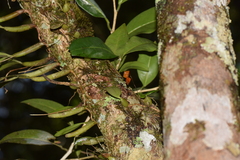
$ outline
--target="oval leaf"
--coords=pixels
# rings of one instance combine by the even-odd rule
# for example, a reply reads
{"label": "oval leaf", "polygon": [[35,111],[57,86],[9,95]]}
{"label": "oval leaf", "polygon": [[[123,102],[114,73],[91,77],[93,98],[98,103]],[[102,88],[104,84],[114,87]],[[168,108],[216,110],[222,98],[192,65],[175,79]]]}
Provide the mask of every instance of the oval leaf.
{"label": "oval leaf", "polygon": [[103,12],[96,2],[93,0],[76,0],[77,4],[84,10],[91,15],[95,17],[102,18],[106,18],[105,14]]}
{"label": "oval leaf", "polygon": [[158,62],[157,55],[153,56],[149,56],[144,54],[140,54],[138,60],[140,62],[144,63],[148,66],[149,70],[148,72],[140,70],[137,70],[138,76],[143,85],[143,87],[145,87],[154,80],[155,76],[156,77],[158,73]]}
{"label": "oval leaf", "polygon": [[107,87],[106,90],[111,96],[118,98],[120,98],[121,92],[120,88],[116,87]]}
{"label": "oval leaf", "polygon": [[47,113],[50,113],[61,110],[64,110],[65,108],[64,106],[54,101],[43,99],[31,99],[27,100],[21,102],[27,104],[31,106]]}
{"label": "oval leaf", "polygon": [[51,139],[55,139],[55,137],[49,133],[45,131],[39,130],[30,129],[28,130],[24,130],[11,133],[4,137],[0,140],[0,144],[3,143],[15,143],[24,144],[41,145],[52,145],[52,142],[48,141]]}
{"label": "oval leaf", "polygon": [[96,37],[84,37],[86,38],[81,38],[74,40],[71,44],[69,48],[72,56],[76,56],[88,58],[105,59],[110,59],[118,57],[106,46],[102,40]]}
{"label": "oval leaf", "polygon": [[154,32],[156,29],[156,11],[155,7],[153,7],[143,12],[138,15],[128,23],[127,27],[128,31],[130,37],[135,35],[142,34],[148,34]]}
{"label": "oval leaf", "polygon": [[145,38],[137,37],[138,36],[134,36],[130,38],[130,39],[127,43],[123,48],[119,49],[120,50],[119,52],[123,54],[120,56],[123,56],[130,53],[139,51],[143,51],[152,52],[157,50],[157,45],[153,42],[152,41]]}
{"label": "oval leaf", "polygon": [[122,51],[119,49],[125,46],[124,45],[128,42],[129,38],[127,31],[126,25],[124,24],[122,25],[118,28],[109,36],[108,37],[106,40],[105,44],[112,50],[114,54],[118,56],[122,55],[122,53],[118,51]]}
{"label": "oval leaf", "polygon": [[134,61],[132,62],[128,62],[124,63],[122,67],[120,68],[119,72],[121,72],[131,69],[135,69],[144,71],[148,71],[148,66],[144,63],[138,61]]}

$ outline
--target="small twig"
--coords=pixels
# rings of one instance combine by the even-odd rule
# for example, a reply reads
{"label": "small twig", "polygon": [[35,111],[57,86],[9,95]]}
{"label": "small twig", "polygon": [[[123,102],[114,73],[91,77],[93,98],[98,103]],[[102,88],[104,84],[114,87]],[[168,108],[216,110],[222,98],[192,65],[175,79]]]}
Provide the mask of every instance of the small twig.
{"label": "small twig", "polygon": [[[17,72],[23,74],[28,72],[31,71],[38,70],[36,69],[42,68],[48,65],[46,63],[45,65],[37,66],[36,67],[35,66],[32,66],[26,70]],[[25,68],[27,67],[22,67]],[[34,67],[35,67],[34,69],[33,67]],[[20,69],[22,69],[21,67]]]}
{"label": "small twig", "polygon": [[[87,122],[91,119],[90,116],[88,116],[85,121],[86,122]],[[85,122],[82,127],[86,125]]]}
{"label": "small twig", "polygon": [[68,82],[61,82],[50,79],[45,75],[43,75],[44,78],[51,83],[59,85],[72,86],[78,87],[78,86],[72,83]]}
{"label": "small twig", "polygon": [[74,139],[70,146],[68,150],[65,154],[60,160],[64,160],[72,153],[75,141],[75,137]]}
{"label": "small twig", "polygon": [[152,88],[143,90],[139,90],[133,92],[135,93],[141,93],[145,92],[154,91],[159,89],[159,87],[156,87]]}
{"label": "small twig", "polygon": [[77,92],[75,91],[74,93],[70,98],[68,102],[69,105],[72,99],[73,99]]}
{"label": "small twig", "polygon": [[69,160],[84,160],[94,158],[96,158],[96,156],[87,156],[89,157],[80,158],[68,159]]}
{"label": "small twig", "polygon": [[30,114],[30,116],[47,116],[49,114]]}
{"label": "small twig", "polygon": [[113,23],[112,27],[111,32],[112,33],[115,31],[116,25],[117,16],[118,12],[116,8],[116,0],[113,0],[113,10],[114,12]]}
{"label": "small twig", "polygon": [[117,59],[119,60],[119,61],[116,66],[116,70],[119,70],[120,65],[122,60],[122,58]]}
{"label": "small twig", "polygon": [[9,9],[11,9],[10,2],[9,4],[9,0],[7,0],[7,2]]}

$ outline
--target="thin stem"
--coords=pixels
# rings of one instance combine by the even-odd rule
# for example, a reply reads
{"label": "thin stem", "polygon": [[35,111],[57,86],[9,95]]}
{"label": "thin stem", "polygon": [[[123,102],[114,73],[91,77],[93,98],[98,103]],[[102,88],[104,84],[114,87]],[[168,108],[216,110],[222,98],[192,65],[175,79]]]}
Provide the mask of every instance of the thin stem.
{"label": "thin stem", "polygon": [[54,145],[65,151],[67,151],[69,150],[65,148],[60,145],[59,145],[55,143],[51,143]]}
{"label": "thin stem", "polygon": [[69,148],[65,155],[61,158],[61,160],[65,160],[72,152],[74,147],[75,139],[75,137]]}
{"label": "thin stem", "polygon": [[76,158],[72,159],[67,159],[70,160],[86,160],[87,159],[96,158],[96,156],[90,156],[82,158],[78,158],[74,159]]}
{"label": "thin stem", "polygon": [[113,23],[112,27],[111,32],[112,33],[115,31],[116,25],[117,16],[118,12],[116,8],[116,0],[113,0],[113,10],[114,12]]}
{"label": "thin stem", "polygon": [[110,32],[111,30],[110,23],[108,19],[106,18],[104,18],[107,24],[107,26],[109,30]]}
{"label": "thin stem", "polygon": [[135,93],[141,93],[145,92],[154,91],[159,89],[159,87],[156,87],[152,88],[143,90],[139,90],[133,92]]}
{"label": "thin stem", "polygon": [[119,57],[118,62],[116,66],[116,70],[119,70],[120,65],[122,60],[122,58],[120,58]]}

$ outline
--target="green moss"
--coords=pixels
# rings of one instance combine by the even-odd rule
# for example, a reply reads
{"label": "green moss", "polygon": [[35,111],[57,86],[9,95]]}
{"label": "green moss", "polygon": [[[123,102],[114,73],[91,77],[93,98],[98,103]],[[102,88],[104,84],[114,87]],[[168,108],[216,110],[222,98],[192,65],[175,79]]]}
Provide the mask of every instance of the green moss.
{"label": "green moss", "polygon": [[108,103],[113,103],[117,101],[121,101],[117,98],[115,98],[111,96],[106,96],[104,100],[104,102],[103,106],[106,106],[110,104]]}

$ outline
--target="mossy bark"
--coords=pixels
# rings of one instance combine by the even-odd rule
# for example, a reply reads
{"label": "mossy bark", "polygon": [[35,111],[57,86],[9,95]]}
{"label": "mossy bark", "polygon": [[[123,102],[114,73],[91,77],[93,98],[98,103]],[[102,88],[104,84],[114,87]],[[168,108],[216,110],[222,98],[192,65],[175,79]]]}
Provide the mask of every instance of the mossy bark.
{"label": "mossy bark", "polygon": [[[160,115],[156,106],[144,104],[141,100],[131,89],[127,87],[121,76],[109,62],[105,60],[100,61],[98,60],[86,60],[79,58],[75,58],[73,59],[68,51],[68,46],[75,37],[80,37],[93,36],[93,32],[90,21],[82,11],[77,6],[74,1],[56,0],[49,0],[41,1],[37,0],[25,1],[18,1],[22,7],[28,13],[38,32],[40,41],[45,43],[50,57],[60,64],[62,70],[71,70],[71,74],[68,75],[69,80],[77,86],[77,90],[81,99],[82,99],[88,110],[91,114],[92,119],[96,121],[105,139],[105,143],[107,147],[105,152],[109,153],[111,157],[123,160],[143,159],[147,160],[154,159],[158,160],[162,158],[161,134],[160,121]],[[125,99],[128,103],[128,106],[123,106],[119,100],[107,94],[105,88],[114,86],[121,89],[121,98]],[[64,3],[68,1],[69,9],[65,10]],[[139,142],[139,136],[141,140]]]}
{"label": "mossy bark", "polygon": [[240,152],[239,113],[237,101],[237,75],[235,66],[235,55],[232,46],[232,40],[230,31],[228,27],[230,21],[228,15],[227,1],[223,0],[167,0],[169,1],[160,0],[157,5],[158,11],[158,35],[160,43],[159,46],[159,57],[161,65],[160,72],[163,91],[163,103],[165,107],[163,124],[164,134],[165,159],[178,160],[188,160],[192,159],[205,160],[222,160],[226,159],[231,160],[236,160],[240,158]]}

